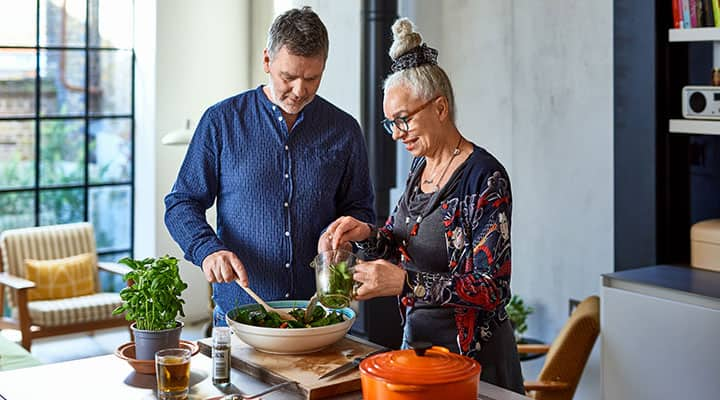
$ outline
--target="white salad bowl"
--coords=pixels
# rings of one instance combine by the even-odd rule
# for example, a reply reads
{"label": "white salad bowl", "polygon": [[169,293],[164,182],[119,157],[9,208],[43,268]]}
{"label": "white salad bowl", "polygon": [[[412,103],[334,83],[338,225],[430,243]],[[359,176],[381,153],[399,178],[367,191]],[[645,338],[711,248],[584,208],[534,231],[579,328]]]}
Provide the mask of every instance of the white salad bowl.
{"label": "white salad bowl", "polygon": [[[226,321],[238,338],[259,351],[275,354],[301,354],[319,351],[341,340],[350,329],[356,318],[355,312],[350,307],[334,310],[342,313],[345,320],[342,322],[326,326],[306,328],[297,328],[287,329],[263,327],[244,324],[234,320],[230,317],[231,311],[226,316]],[[295,308],[305,308],[308,302],[304,300],[285,300],[283,301],[271,301],[267,302],[271,307],[290,311]],[[250,304],[237,307],[241,309],[261,307],[257,304]]]}

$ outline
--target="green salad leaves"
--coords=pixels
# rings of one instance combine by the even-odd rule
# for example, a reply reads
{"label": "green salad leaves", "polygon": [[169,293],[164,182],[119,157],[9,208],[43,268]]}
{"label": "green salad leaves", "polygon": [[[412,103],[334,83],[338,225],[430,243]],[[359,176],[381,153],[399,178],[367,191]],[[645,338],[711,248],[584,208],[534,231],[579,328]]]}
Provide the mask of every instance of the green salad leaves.
{"label": "green salad leaves", "polygon": [[267,312],[259,306],[258,307],[236,308],[227,313],[231,319],[244,324],[255,326],[286,329],[291,328],[305,328],[325,326],[339,323],[344,321],[343,314],[336,311],[327,312],[321,307],[315,307],[311,316],[308,322],[303,322],[305,310],[301,308],[296,308],[289,312],[296,320],[283,321],[277,313],[273,312]]}
{"label": "green salad leaves", "polygon": [[323,305],[329,308],[336,309],[343,308],[349,306],[353,291],[353,280],[352,273],[347,266],[346,261],[342,261],[328,267],[330,273],[329,278],[328,287],[326,291],[319,296],[319,302]]}

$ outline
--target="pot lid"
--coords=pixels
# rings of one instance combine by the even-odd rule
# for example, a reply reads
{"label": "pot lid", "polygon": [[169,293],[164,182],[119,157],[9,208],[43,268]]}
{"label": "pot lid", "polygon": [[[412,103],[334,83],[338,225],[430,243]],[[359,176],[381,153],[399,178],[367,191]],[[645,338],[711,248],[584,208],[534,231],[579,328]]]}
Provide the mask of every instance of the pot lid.
{"label": "pot lid", "polygon": [[394,351],[378,354],[368,358],[361,362],[360,367],[361,372],[374,377],[380,380],[400,384],[439,384],[460,381],[475,376],[479,377],[481,369],[480,364],[471,358],[450,352],[447,348],[432,345],[425,342],[415,342],[410,344],[412,349]]}

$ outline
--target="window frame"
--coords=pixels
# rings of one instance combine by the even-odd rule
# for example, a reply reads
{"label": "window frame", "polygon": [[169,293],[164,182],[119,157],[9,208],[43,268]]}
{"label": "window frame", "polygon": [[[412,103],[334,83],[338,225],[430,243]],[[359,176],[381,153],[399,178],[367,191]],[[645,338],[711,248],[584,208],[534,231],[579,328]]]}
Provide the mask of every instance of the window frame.
{"label": "window frame", "polygon": [[[90,194],[92,189],[97,188],[114,187],[129,188],[129,235],[127,247],[97,248],[99,259],[108,259],[115,255],[134,255],[135,180],[135,128],[136,123],[135,110],[135,74],[136,56],[134,43],[128,48],[99,46],[90,46],[91,36],[91,3],[99,4],[99,0],[85,0],[85,35],[84,46],[66,45],[41,45],[41,30],[46,27],[41,25],[41,2],[50,0],[36,0],[35,9],[35,46],[10,45],[0,42],[0,50],[30,50],[35,52],[34,108],[33,115],[0,116],[0,122],[11,122],[34,121],[34,178],[32,186],[0,188],[0,195],[15,193],[25,193],[32,192],[34,196],[34,226],[41,226],[41,194],[52,190],[69,189],[82,189],[83,205],[83,221],[90,221]],[[46,51],[69,51],[82,51],[85,62],[84,73],[84,113],[75,115],[42,115],[41,102],[42,93],[41,86],[41,52]],[[83,164],[84,176],[82,183],[64,184],[41,184],[42,143],[41,136],[41,124],[45,121],[62,121],[64,120],[82,121],[84,125],[84,157]],[[130,121],[129,179],[98,183],[91,183],[90,171],[91,159],[90,155],[91,121],[117,119]],[[92,100],[90,90],[92,57],[98,57],[103,52],[129,52],[130,58],[130,109],[128,114],[106,114],[102,112],[91,112],[90,108]],[[135,8],[134,0],[130,0],[131,11]]]}

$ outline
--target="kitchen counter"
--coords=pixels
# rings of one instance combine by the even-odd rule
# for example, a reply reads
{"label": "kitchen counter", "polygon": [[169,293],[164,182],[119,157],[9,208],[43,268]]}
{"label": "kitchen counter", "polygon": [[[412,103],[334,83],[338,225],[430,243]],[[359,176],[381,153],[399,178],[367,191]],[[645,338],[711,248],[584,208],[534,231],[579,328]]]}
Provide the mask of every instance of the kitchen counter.
{"label": "kitchen counter", "polygon": [[720,272],[711,271],[681,266],[667,265],[656,265],[613,273],[603,275],[603,282],[606,287],[626,288],[645,293],[654,289],[667,290],[667,296],[681,298],[691,303],[701,305],[714,305],[720,298]]}
{"label": "kitchen counter", "polygon": [[601,351],[602,387],[603,399],[716,398],[720,390],[720,351],[716,350],[720,323],[720,273],[682,266],[657,265],[602,275],[601,295]]}
{"label": "kitchen counter", "polygon": [[[0,395],[8,400],[65,398],[79,400],[103,399],[108,400],[155,400],[155,375],[137,375],[126,362],[113,355],[107,355],[78,360],[0,372]],[[191,361],[191,388],[189,400],[204,400],[223,394],[220,390],[213,385],[210,377],[211,360],[203,354],[196,354]],[[265,389],[268,385],[234,369],[231,371],[232,391],[236,393],[241,391],[247,394],[257,393]],[[479,382],[480,400],[527,400],[528,398],[484,382]],[[298,394],[282,391],[261,396],[266,400],[282,400],[303,399]],[[358,391],[328,398],[336,400],[358,400],[363,398]]]}

